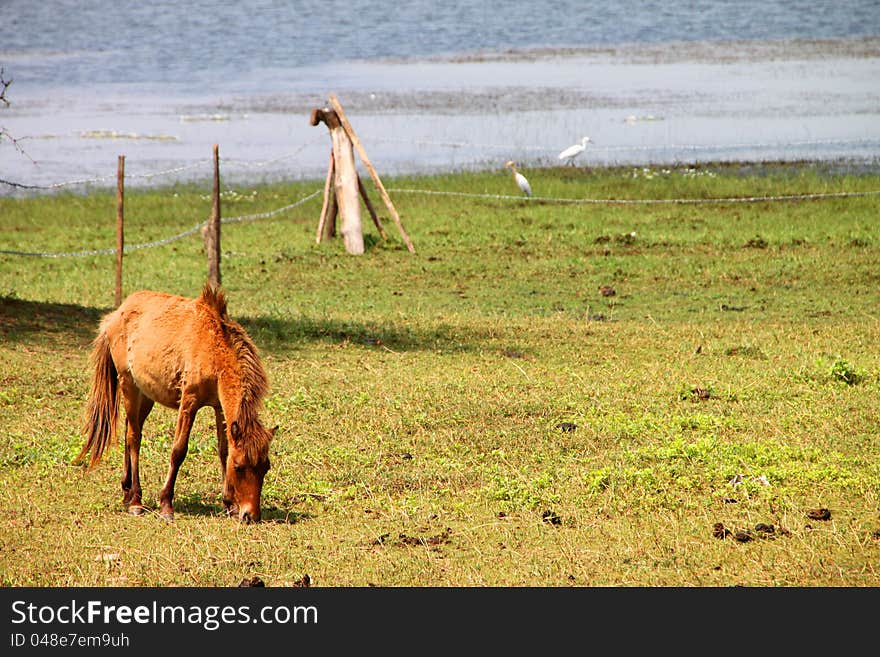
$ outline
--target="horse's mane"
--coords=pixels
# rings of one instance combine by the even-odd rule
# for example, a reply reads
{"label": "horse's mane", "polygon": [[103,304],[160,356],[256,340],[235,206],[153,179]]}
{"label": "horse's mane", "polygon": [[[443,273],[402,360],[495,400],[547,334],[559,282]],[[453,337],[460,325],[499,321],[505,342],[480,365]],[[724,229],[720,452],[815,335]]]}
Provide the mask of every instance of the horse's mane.
{"label": "horse's mane", "polygon": [[242,429],[242,435],[247,436],[248,442],[246,446],[253,461],[257,460],[257,456],[267,452],[271,435],[263,426],[258,417],[263,398],[269,391],[268,378],[262,364],[255,344],[242,326],[228,315],[226,296],[220,287],[206,282],[199,300],[216,311],[225,338],[237,356],[241,374],[241,397],[237,418],[227,418],[228,422],[237,421]]}

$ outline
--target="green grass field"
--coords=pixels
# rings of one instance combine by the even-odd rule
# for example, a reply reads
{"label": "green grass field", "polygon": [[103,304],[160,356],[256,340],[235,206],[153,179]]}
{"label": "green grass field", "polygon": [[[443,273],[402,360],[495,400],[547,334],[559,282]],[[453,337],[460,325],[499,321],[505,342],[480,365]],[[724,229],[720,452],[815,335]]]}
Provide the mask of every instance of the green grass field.
{"label": "green grass field", "polygon": [[[263,492],[263,523],[246,526],[223,516],[212,412],[200,411],[176,489],[174,521],[127,515],[121,507],[122,448],[116,445],[92,474],[70,464],[82,445],[81,420],[90,378],[87,352],[101,316],[114,307],[114,255],[0,256],[0,581],[5,586],[232,586],[253,575],[272,586],[364,586],[876,586],[880,584],[880,235],[877,195],[832,196],[880,190],[880,178],[803,163],[790,165],[524,170],[538,198],[521,199],[506,170],[384,180],[416,251],[408,252],[372,184],[366,184],[390,239],[383,241],[364,210],[365,255],[348,255],[339,239],[315,244],[321,194],[285,213],[223,224],[221,272],[231,314],[245,326],[259,348],[272,385],[262,417],[278,428]],[[115,247],[115,189],[27,198],[0,198],[0,250],[68,254]],[[211,208],[207,184],[126,193],[126,245],[159,242],[204,222]],[[124,256],[124,292],[150,288],[195,297],[208,273],[199,233],[166,243],[132,250]],[[147,420],[142,455],[143,502],[154,510],[167,465],[176,414],[158,406]],[[225,219],[272,211],[321,189],[316,181],[225,189],[222,204]],[[830,194],[789,200],[706,202],[715,199]],[[631,203],[639,199],[704,201]]]}

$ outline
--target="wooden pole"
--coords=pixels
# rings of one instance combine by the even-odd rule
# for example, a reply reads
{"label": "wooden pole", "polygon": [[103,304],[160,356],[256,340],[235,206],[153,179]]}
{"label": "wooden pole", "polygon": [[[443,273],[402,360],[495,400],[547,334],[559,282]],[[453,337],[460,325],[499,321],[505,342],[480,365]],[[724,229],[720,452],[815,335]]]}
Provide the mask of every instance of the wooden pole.
{"label": "wooden pole", "polygon": [[115,306],[118,307],[122,301],[122,270],[124,247],[124,170],[125,156],[121,155],[118,158],[117,189],[117,214],[116,265],[115,288]]}
{"label": "wooden pole", "polygon": [[336,197],[335,190],[331,187],[330,193],[328,214],[324,225],[323,236],[324,239],[331,239],[337,236],[336,227],[336,221],[339,213],[339,209]]}
{"label": "wooden pole", "polygon": [[375,210],[367,194],[359,175],[358,177],[358,186],[360,194],[367,208],[375,226],[379,230],[380,234],[384,240],[388,239],[387,234],[383,227]]}
{"label": "wooden pole", "polygon": [[360,155],[362,161],[370,174],[380,193],[384,202],[396,224],[400,233],[410,252],[416,252],[412,242],[404,229],[400,218],[386,190],[373,166],[370,162],[365,150],[344,113],[340,103],[334,94],[330,94],[329,99],[335,110],[340,122]]}
{"label": "wooden pole", "polygon": [[334,214],[333,219],[335,222],[335,197],[333,194],[332,183],[335,171],[333,151],[331,149],[327,175],[325,182],[323,203],[316,236],[316,243],[320,244],[323,237],[332,235],[335,231],[335,226],[327,226],[328,216],[331,209],[331,203],[334,207]]}
{"label": "wooden pole", "polygon": [[215,286],[219,286],[221,282],[220,263],[220,227],[221,223],[220,196],[219,151],[218,144],[213,144],[213,164],[214,168],[213,183],[213,197],[212,212],[206,236],[206,244],[208,259],[208,282]]}

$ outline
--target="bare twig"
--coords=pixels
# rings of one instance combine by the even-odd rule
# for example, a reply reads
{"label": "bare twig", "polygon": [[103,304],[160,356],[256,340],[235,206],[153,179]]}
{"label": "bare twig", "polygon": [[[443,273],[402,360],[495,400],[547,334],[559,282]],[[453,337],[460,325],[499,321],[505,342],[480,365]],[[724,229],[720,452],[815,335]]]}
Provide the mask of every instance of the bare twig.
{"label": "bare twig", "polygon": [[[6,96],[7,92],[14,79],[6,79],[4,69],[0,66],[0,102],[2,106],[8,108],[11,104]],[[7,130],[5,126],[0,125],[0,143],[5,139],[9,140],[18,152],[32,160],[16,138]]]}
{"label": "bare twig", "polygon": [[2,102],[4,106],[8,107],[10,104],[6,97],[6,93],[9,87],[13,81],[12,79],[6,80],[5,75],[4,69],[0,66],[0,102]]}

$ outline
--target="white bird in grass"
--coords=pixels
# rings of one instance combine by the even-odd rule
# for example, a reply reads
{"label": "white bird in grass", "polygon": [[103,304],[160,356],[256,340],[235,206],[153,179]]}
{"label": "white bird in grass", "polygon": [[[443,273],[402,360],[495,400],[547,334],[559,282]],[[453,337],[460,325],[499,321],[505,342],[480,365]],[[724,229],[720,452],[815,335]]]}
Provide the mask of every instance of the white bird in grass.
{"label": "white bird in grass", "polygon": [[511,169],[515,181],[520,189],[526,196],[530,197],[532,193],[530,185],[525,176],[518,172],[514,161],[509,161],[504,165]]}
{"label": "white bird in grass", "polygon": [[574,165],[574,159],[584,152],[587,143],[591,142],[591,138],[584,136],[581,140],[580,144],[573,145],[563,150],[558,157],[560,160],[567,161],[567,164]]}

